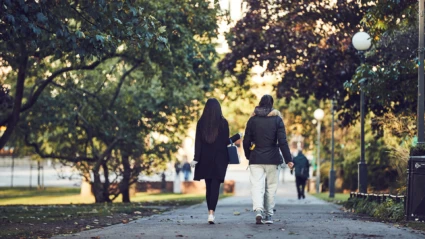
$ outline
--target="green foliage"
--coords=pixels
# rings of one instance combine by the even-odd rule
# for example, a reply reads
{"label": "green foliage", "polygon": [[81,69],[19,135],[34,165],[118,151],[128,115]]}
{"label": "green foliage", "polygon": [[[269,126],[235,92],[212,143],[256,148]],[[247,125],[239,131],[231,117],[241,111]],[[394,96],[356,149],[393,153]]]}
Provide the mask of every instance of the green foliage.
{"label": "green foliage", "polygon": [[392,200],[393,199],[388,199],[384,202],[380,203],[375,202],[364,199],[351,198],[344,203],[344,207],[348,209],[353,210],[355,213],[364,214],[386,221],[396,222],[404,220],[405,215],[404,206],[402,202],[398,203]]}
{"label": "green foliage", "polygon": [[145,13],[143,8],[126,1],[98,1],[94,3],[85,1],[43,1],[5,1],[0,7],[2,13],[1,42],[0,49],[2,61],[13,68],[17,68],[17,60],[26,53],[37,61],[53,55],[52,60],[61,60],[78,61],[85,58],[102,57],[109,53],[114,53],[119,45],[125,44],[148,48],[156,42],[162,43],[155,46],[164,47],[166,42],[158,30],[159,25],[155,18]]}
{"label": "green foliage", "polygon": [[[351,87],[349,87],[351,91],[358,91],[360,81],[365,78],[363,89],[366,94],[369,105],[375,105],[381,107],[372,107],[375,114],[382,117],[384,112],[390,112],[403,117],[407,116],[414,117],[416,113],[417,105],[417,77],[418,65],[423,67],[423,63],[418,63],[417,57],[418,45],[418,2],[414,0],[396,1],[381,1],[363,0],[362,4],[371,6],[366,10],[361,23],[372,37],[373,47],[366,54],[366,64],[359,67],[353,77]],[[375,125],[378,129],[382,124]]]}
{"label": "green foliage", "polygon": [[239,132],[244,132],[245,127],[246,123],[253,112],[256,105],[258,105],[258,100],[252,91],[256,86],[247,82],[243,85],[240,85],[235,77],[227,76],[222,79],[217,80],[213,86],[214,91],[206,94],[209,96],[214,97],[220,100],[224,117],[228,120],[230,133],[232,135]]}
{"label": "green foliage", "polygon": [[[379,191],[386,190],[393,185],[397,177],[397,171],[395,167],[393,167],[388,154],[388,149],[385,143],[384,138],[377,135],[372,132],[372,126],[370,122],[370,118],[366,118],[365,122],[365,159],[368,166],[368,185],[372,191]],[[360,125],[358,122],[355,126],[345,130],[343,138],[339,142],[343,144],[343,157],[341,163],[343,167],[344,188],[354,190],[357,188],[358,178],[358,168],[357,164],[360,160]]]}
{"label": "green foliage", "polygon": [[[343,125],[351,123],[357,119],[359,110],[359,97],[358,92],[350,92],[345,89],[343,83],[350,80],[360,62],[351,44],[350,37],[357,31],[364,9],[355,1],[343,2],[339,1],[331,7],[329,2],[309,2],[308,7],[304,1],[247,1],[247,12],[242,19],[238,21],[227,36],[228,43],[232,51],[220,62],[219,67],[222,71],[227,71],[237,76],[243,81],[255,65],[266,65],[266,72],[272,72],[282,78],[277,87],[277,96],[284,99],[288,102],[299,97],[307,100],[312,96],[318,100],[330,99],[335,96],[337,108]],[[276,3],[272,9],[270,6],[271,2]]]}
{"label": "green foliage", "polygon": [[[143,6],[143,13],[160,22],[162,26],[159,30],[167,39],[169,51],[159,53],[155,48],[146,48],[142,51],[130,44],[125,44],[117,50],[117,54],[98,62],[93,68],[60,73],[46,87],[32,107],[22,115],[23,119],[19,125],[17,142],[24,139],[27,145],[32,146],[39,155],[62,160],[79,169],[83,176],[89,175],[90,170],[94,175],[94,182],[101,188],[98,172],[103,172],[106,179],[110,172],[116,181],[109,182],[105,179],[106,195],[118,193],[108,190],[107,183],[120,182],[120,189],[124,187],[124,182],[131,184],[135,181],[140,173],[148,174],[164,170],[166,162],[171,160],[185,136],[188,126],[199,110],[199,102],[204,99],[204,93],[217,79],[213,65],[217,58],[212,39],[216,34],[218,9],[210,7],[209,3],[201,0],[191,2],[162,0],[163,1],[138,1],[139,6]],[[46,64],[46,68],[60,68],[73,63],[56,61],[52,64]]]}
{"label": "green foliage", "polygon": [[77,70],[91,70],[107,59],[120,55],[124,49],[136,56],[152,50],[159,55],[159,51],[166,48],[167,40],[159,22],[150,14],[145,12],[142,7],[136,7],[133,2],[113,0],[91,2],[87,1],[45,1],[12,1],[6,0],[0,6],[1,17],[0,26],[0,65],[11,71],[1,79],[0,84],[8,84],[11,88],[12,95],[15,99],[14,108],[0,115],[0,126],[7,126],[7,131],[0,137],[0,147],[4,146],[11,135],[19,119],[19,115],[32,107],[46,87],[59,76]]}
{"label": "green foliage", "polygon": [[410,152],[410,156],[425,156],[425,144],[418,144],[416,145],[411,147]]}

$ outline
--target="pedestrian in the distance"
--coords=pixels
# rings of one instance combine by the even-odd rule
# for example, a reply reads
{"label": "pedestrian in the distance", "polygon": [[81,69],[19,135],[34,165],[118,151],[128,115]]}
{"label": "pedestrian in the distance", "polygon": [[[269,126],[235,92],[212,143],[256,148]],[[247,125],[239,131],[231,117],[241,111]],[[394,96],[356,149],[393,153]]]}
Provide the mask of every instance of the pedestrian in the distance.
{"label": "pedestrian in the distance", "polygon": [[186,158],[184,161],[183,167],[182,165],[182,170],[184,177],[184,181],[189,181],[189,178],[192,172],[191,167],[191,166],[188,162]]}
{"label": "pedestrian in the distance", "polygon": [[273,98],[269,95],[264,95],[261,99],[259,105],[256,107],[252,116],[248,121],[243,142],[243,146],[246,158],[249,160],[251,191],[253,204],[253,209],[256,214],[255,218],[258,225],[263,223],[272,224],[273,222],[272,217],[274,212],[275,200],[275,195],[277,190],[279,174],[279,165],[283,164],[283,157],[288,167],[292,169],[293,165],[292,158],[287,142],[285,128],[280,112],[277,110],[273,109]]}
{"label": "pedestrian in the distance", "polygon": [[[298,199],[305,198],[305,188],[306,182],[309,177],[309,162],[305,155],[303,154],[301,149],[298,149],[296,155],[293,159],[294,163],[296,183],[296,186],[298,195]],[[293,171],[294,170],[291,170],[291,175]]]}
{"label": "pedestrian in the distance", "polygon": [[[220,184],[224,182],[225,177],[229,160],[227,147],[230,143],[229,136],[229,128],[227,120],[223,117],[220,104],[214,97],[207,100],[207,101],[201,117],[198,122],[196,127],[195,150],[194,159],[190,164],[195,167],[194,180],[198,180],[205,179],[206,187],[206,200],[208,208],[208,223],[213,224],[215,223],[215,218],[214,214],[218,200]],[[237,141],[241,136],[240,134],[236,134],[231,137],[232,142]]]}

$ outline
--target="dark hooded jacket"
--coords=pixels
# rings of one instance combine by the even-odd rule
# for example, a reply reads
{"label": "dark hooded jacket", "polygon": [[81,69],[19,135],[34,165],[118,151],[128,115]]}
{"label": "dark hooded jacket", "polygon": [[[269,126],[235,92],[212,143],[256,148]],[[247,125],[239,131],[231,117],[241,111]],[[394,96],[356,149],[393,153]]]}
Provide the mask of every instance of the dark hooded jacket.
{"label": "dark hooded jacket", "polygon": [[246,127],[245,134],[243,142],[243,146],[246,158],[249,160],[249,164],[269,164],[278,165],[283,163],[283,157],[286,163],[293,162],[292,157],[288,146],[284,124],[279,111],[269,108],[256,107],[253,115],[249,120]]}

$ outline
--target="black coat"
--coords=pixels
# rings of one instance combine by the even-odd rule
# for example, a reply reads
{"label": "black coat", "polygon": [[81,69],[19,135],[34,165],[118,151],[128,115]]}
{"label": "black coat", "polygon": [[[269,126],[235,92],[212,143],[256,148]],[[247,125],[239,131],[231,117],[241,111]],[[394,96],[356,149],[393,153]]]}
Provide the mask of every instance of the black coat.
{"label": "black coat", "polygon": [[[249,160],[249,164],[269,164],[278,165],[283,163],[282,154],[286,163],[292,162],[292,157],[288,145],[286,137],[285,127],[279,111],[270,109],[260,108],[258,106],[254,112],[256,114],[250,118],[247,125],[243,142],[243,146],[246,158]],[[254,144],[255,146],[253,150],[250,149]]]}
{"label": "black coat", "polygon": [[[198,181],[202,179],[217,179],[223,182],[225,177],[229,160],[227,149],[227,147],[230,143],[229,136],[229,128],[228,123],[226,119],[222,118],[222,122],[220,126],[216,140],[211,144],[206,142],[202,139],[200,130],[202,126],[202,122],[198,121],[196,130],[195,143],[195,149],[194,160],[198,162],[195,167],[194,180]],[[240,138],[241,135],[237,134],[231,137],[232,142],[234,142]]]}

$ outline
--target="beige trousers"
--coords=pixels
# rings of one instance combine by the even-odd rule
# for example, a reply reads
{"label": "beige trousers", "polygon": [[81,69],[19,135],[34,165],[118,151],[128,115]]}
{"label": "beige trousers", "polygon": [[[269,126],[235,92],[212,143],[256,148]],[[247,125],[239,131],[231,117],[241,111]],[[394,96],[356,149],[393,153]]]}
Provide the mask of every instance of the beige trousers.
{"label": "beige trousers", "polygon": [[250,166],[250,175],[251,189],[251,193],[253,204],[253,210],[259,210],[263,211],[267,215],[273,215],[273,211],[275,204],[275,195],[277,190],[279,174],[279,165],[274,165],[254,164]]}

